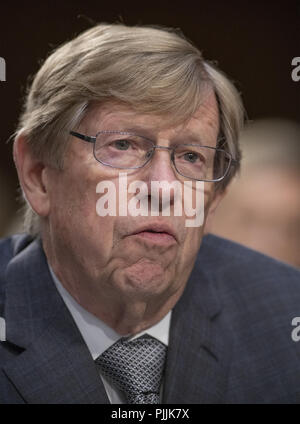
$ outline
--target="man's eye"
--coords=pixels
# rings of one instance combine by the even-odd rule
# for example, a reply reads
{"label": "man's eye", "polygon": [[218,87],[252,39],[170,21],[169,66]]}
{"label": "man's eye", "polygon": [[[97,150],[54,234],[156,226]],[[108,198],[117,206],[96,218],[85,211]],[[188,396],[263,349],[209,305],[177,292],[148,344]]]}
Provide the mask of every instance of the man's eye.
{"label": "man's eye", "polygon": [[118,149],[119,150],[128,150],[131,145],[131,144],[128,140],[124,139],[120,140],[118,140],[114,141],[113,146],[114,147]]}
{"label": "man's eye", "polygon": [[183,155],[184,160],[185,160],[191,163],[195,163],[198,159],[202,159],[199,156],[199,154],[192,152],[188,152]]}

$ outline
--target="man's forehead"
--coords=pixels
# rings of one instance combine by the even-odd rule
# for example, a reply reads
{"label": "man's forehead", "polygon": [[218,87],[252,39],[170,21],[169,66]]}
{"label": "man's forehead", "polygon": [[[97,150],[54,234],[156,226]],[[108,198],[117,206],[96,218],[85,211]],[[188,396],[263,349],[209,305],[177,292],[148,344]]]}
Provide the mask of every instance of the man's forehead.
{"label": "man's forehead", "polygon": [[90,135],[102,130],[108,129],[133,131],[140,130],[151,133],[170,129],[174,129],[175,132],[199,132],[199,130],[218,132],[219,124],[219,115],[217,102],[214,94],[211,90],[204,98],[197,110],[191,117],[183,122],[174,122],[173,116],[169,115],[152,114],[139,112],[134,108],[129,105],[115,101],[110,101],[103,104],[92,104],[87,114],[80,127],[88,131]]}

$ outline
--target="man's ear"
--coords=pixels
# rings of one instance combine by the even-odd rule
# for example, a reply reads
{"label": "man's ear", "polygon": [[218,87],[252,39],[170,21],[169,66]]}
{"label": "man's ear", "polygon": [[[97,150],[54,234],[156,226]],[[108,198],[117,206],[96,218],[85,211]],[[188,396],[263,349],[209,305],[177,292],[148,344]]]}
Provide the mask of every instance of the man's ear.
{"label": "man's ear", "polygon": [[36,159],[32,153],[25,134],[21,133],[15,139],[13,150],[13,154],[15,163],[17,170],[20,183],[26,198],[35,212],[39,215],[44,217],[48,215],[50,204],[49,194],[47,188],[46,167],[41,161]]}
{"label": "man's ear", "polygon": [[212,227],[214,215],[217,208],[221,200],[223,199],[227,192],[227,186],[225,189],[217,191],[214,192],[209,209],[208,210],[204,227],[204,234],[205,234],[209,233]]}

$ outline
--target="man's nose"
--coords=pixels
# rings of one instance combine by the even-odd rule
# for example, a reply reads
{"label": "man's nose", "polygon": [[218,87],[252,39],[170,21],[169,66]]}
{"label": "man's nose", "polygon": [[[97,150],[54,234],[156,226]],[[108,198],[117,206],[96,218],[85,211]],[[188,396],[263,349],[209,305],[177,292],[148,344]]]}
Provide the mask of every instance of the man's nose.
{"label": "man's nose", "polygon": [[[145,166],[144,171],[143,179],[146,183],[148,188],[148,199],[149,203],[158,204],[160,213],[166,207],[174,205],[175,193],[175,188],[171,188],[168,190],[167,186],[175,181],[178,181],[177,174],[171,159],[171,150],[163,146],[156,146],[152,157],[149,163]],[[155,184],[158,184],[159,188],[157,189]],[[164,185],[162,183],[164,182],[169,184]],[[166,195],[166,190],[170,194]],[[164,202],[168,200],[166,204]]]}
{"label": "man's nose", "polygon": [[177,179],[176,171],[173,164],[171,159],[172,151],[168,147],[162,146],[156,146],[149,164],[147,164],[146,169],[146,177],[148,182],[155,181],[163,181],[172,182]]}

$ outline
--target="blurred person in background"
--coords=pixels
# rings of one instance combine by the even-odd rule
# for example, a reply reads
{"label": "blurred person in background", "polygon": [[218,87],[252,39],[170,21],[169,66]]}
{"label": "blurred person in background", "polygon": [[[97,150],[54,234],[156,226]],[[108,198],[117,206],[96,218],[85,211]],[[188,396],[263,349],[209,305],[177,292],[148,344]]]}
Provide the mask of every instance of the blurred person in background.
{"label": "blurred person in background", "polygon": [[221,202],[215,214],[210,228],[212,233],[225,237],[300,268],[300,126],[294,123],[282,120],[269,119],[256,121],[248,125],[241,137],[242,161],[241,174],[235,178],[228,190],[227,196]]}

